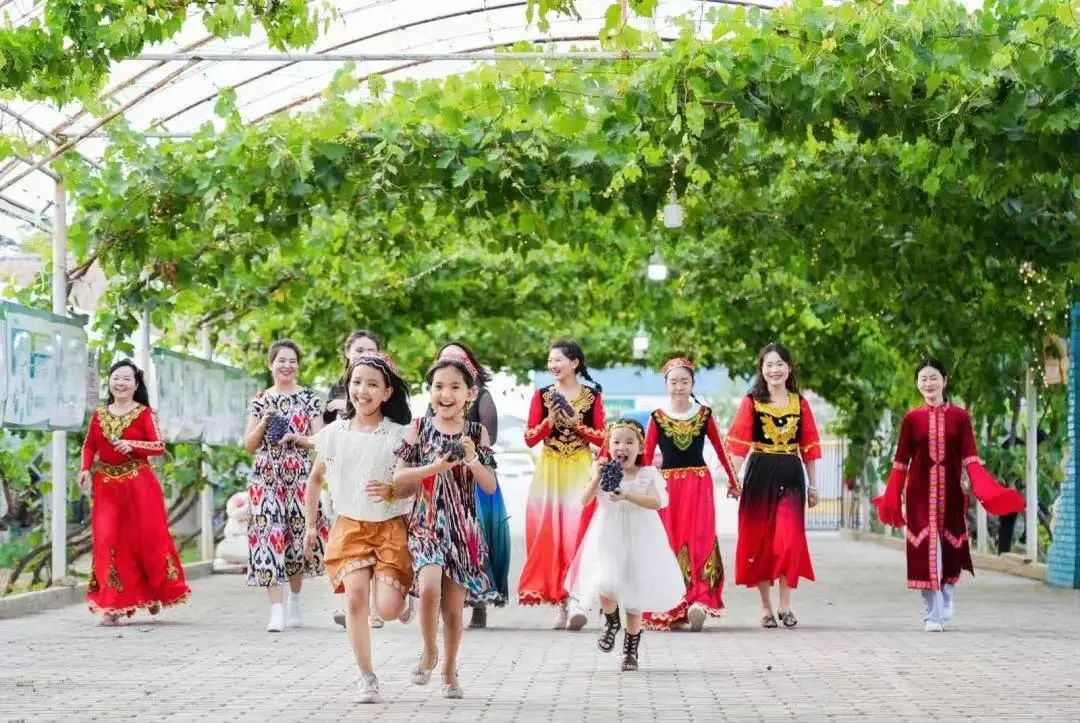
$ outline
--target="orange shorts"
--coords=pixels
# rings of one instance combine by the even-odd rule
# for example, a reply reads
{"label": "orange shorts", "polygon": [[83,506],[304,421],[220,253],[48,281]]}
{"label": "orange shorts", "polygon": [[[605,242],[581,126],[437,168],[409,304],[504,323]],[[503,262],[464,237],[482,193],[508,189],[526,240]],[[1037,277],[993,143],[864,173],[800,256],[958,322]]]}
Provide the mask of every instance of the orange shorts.
{"label": "orange shorts", "polygon": [[384,521],[373,522],[359,521],[340,515],[333,526],[325,549],[325,565],[332,587],[336,593],[344,593],[344,578],[350,573],[373,567],[374,579],[389,585],[404,595],[408,594],[412,583],[413,573],[411,556],[408,550],[406,516],[400,516]]}

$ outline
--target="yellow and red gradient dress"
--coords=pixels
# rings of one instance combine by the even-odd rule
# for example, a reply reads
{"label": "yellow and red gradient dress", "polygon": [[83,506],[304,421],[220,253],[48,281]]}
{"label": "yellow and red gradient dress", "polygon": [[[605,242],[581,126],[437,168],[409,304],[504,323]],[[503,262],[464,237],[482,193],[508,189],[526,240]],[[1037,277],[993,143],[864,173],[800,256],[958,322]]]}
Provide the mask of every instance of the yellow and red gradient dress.
{"label": "yellow and red gradient dress", "polygon": [[686,591],[681,603],[673,610],[648,612],[644,616],[645,627],[656,630],[667,630],[686,621],[690,605],[701,605],[710,616],[719,617],[723,609],[722,593],[725,575],[716,532],[713,480],[704,458],[706,440],[712,445],[727,475],[729,491],[736,487],[736,475],[710,407],[695,404],[687,413],[658,409],[651,414],[645,440],[644,466],[653,466],[656,449],[660,449],[662,459],[660,471],[666,481],[669,503],[659,514],[681,571]]}
{"label": "yellow and red gradient dress", "polygon": [[955,584],[963,569],[973,573],[966,523],[967,500],[961,482],[962,472],[966,469],[975,495],[990,514],[1001,515],[1019,512],[1025,508],[1025,500],[1019,491],[1001,486],[983,466],[979,458],[969,414],[963,408],[946,403],[936,406],[925,405],[908,412],[901,425],[893,466],[884,495],[873,500],[882,523],[896,527],[905,527],[908,588],[938,591],[944,585]]}
{"label": "yellow and red gradient dress", "polygon": [[782,578],[790,588],[796,588],[800,578],[815,579],[805,533],[806,486],[802,464],[821,458],[820,440],[811,409],[807,401],[796,393],[789,392],[787,402],[778,405],[755,400],[749,395],[743,398],[729,431],[728,446],[734,456],[747,457],[739,508],[735,579],[737,585],[752,587],[761,582],[772,582]]}
{"label": "yellow and red gradient dress", "polygon": [[[113,415],[104,405],[93,413],[83,447],[82,469],[92,471],[92,564],[87,597],[91,612],[119,616],[130,616],[139,608],[174,605],[183,602],[190,594],[180,559],[169,531],[164,498],[160,485],[148,461],[149,457],[164,454],[164,445],[158,433],[151,408],[137,404],[132,411],[122,416]],[[112,441],[122,439],[132,444],[131,454],[124,454],[116,450]]]}
{"label": "yellow and red gradient dress", "polygon": [[581,419],[574,428],[561,423],[553,425],[547,420],[556,390],[554,386],[547,386],[534,392],[524,439],[530,448],[542,442],[543,446],[530,488],[526,514],[526,561],[518,584],[518,600],[521,605],[558,604],[566,600],[568,593],[563,584],[569,567],[574,558],[588,520],[583,516],[582,493],[588,481],[592,460],[590,444],[600,447],[604,441],[604,410],[601,394],[584,384],[576,398],[568,400]]}

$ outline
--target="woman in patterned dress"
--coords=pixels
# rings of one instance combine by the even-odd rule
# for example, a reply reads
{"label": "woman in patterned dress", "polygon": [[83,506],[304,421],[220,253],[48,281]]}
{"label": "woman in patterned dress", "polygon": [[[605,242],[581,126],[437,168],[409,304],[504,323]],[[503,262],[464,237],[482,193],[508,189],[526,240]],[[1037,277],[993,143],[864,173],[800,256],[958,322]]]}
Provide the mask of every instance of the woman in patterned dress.
{"label": "woman in patterned dress", "polygon": [[444,628],[443,697],[453,699],[464,697],[458,678],[457,660],[463,625],[463,610],[467,597],[477,601],[494,600],[497,595],[486,572],[488,551],[476,511],[476,485],[481,486],[488,495],[496,489],[495,464],[486,429],[480,423],[465,420],[465,404],[476,396],[478,371],[467,356],[445,351],[426,374],[434,415],[413,422],[398,452],[401,459],[392,485],[380,496],[390,500],[416,495],[410,523],[408,545],[416,575],[412,593],[420,598],[420,620],[425,650],[411,676],[414,684],[427,685],[438,662],[437,632],[440,609]]}
{"label": "woman in patterned dress", "polygon": [[[267,588],[270,605],[268,632],[280,632],[286,627],[300,627],[303,623],[300,595],[303,577],[323,574],[323,545],[330,531],[320,509],[318,527],[320,538],[310,559],[304,556],[303,541],[305,526],[304,503],[306,479],[313,464],[307,448],[311,445],[310,437],[322,428],[322,402],[314,392],[297,384],[301,353],[293,341],[283,340],[271,344],[268,357],[273,386],[257,394],[250,405],[244,445],[254,456],[248,489],[251,511],[248,536],[249,550],[248,586]],[[272,444],[266,437],[270,420],[276,414],[288,421],[288,432],[278,443]],[[287,616],[284,602],[283,587],[290,586]]]}
{"label": "woman in patterned dress", "polygon": [[[798,622],[791,608],[791,594],[801,578],[815,580],[805,533],[805,506],[814,507],[817,503],[815,464],[821,455],[818,433],[810,405],[798,392],[792,355],[787,347],[771,342],[760,351],[757,364],[757,376],[750,394],[744,397],[729,431],[728,441],[734,469],[738,470],[746,459],[746,467],[740,498],[736,555],[736,584],[758,588],[763,612],[762,628],[777,628],[777,617],[786,628],[794,627]],[[771,587],[777,580],[779,584],[779,606],[774,610],[771,599]]]}
{"label": "woman in patterned dress", "polygon": [[92,567],[87,595],[90,611],[101,614],[102,625],[115,625],[121,616],[130,616],[142,606],[153,616],[163,607],[182,603],[190,594],[180,559],[169,531],[163,493],[149,462],[149,457],[164,454],[164,445],[158,434],[142,373],[131,361],[125,360],[113,365],[109,372],[107,402],[94,412],[84,443],[79,485],[86,492],[92,487]]}

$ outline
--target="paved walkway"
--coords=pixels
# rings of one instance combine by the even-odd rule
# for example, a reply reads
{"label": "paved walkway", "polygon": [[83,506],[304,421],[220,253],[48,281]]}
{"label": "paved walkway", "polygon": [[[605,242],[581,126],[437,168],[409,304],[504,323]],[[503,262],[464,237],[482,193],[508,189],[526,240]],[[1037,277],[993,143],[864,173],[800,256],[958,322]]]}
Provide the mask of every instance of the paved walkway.
{"label": "paved walkway", "polygon": [[[264,632],[266,613],[263,594],[245,588],[239,576],[219,576],[195,581],[193,601],[154,624],[142,617],[116,628],[98,628],[84,608],[71,608],[0,622],[0,721],[329,721],[376,718],[393,721],[728,721],[781,720],[814,721],[1080,720],[1080,594],[988,571],[960,582],[955,625],[945,634],[922,633],[918,594],[903,589],[903,555],[885,547],[830,537],[810,539],[820,582],[799,588],[794,604],[801,621],[796,630],[759,629],[756,592],[727,588],[728,618],[701,633],[644,634],[641,672],[620,674],[616,654],[603,655],[595,648],[596,622],[580,634],[547,630],[551,611],[514,607],[490,613],[491,629],[465,633],[461,675],[467,699],[453,702],[442,700],[438,688],[410,686],[406,672],[419,654],[418,626],[393,624],[375,632],[376,656],[385,703],[359,710],[350,702],[356,675],[344,633],[329,621],[334,600],[324,579],[314,580],[307,591],[308,627],[273,636]],[[734,541],[725,540],[724,560],[731,561]]]}

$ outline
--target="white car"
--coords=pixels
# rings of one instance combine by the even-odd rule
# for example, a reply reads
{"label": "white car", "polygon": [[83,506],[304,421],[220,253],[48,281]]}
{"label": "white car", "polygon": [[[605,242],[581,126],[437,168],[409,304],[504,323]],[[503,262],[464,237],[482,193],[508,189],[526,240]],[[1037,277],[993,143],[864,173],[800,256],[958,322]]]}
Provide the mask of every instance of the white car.
{"label": "white car", "polygon": [[521,486],[527,488],[531,482],[535,466],[531,454],[520,452],[496,453],[497,474],[500,485],[517,487]]}

